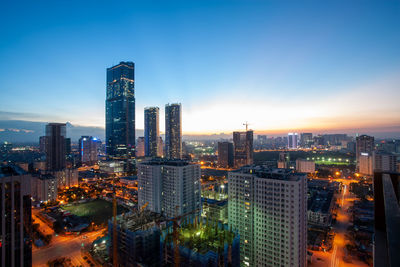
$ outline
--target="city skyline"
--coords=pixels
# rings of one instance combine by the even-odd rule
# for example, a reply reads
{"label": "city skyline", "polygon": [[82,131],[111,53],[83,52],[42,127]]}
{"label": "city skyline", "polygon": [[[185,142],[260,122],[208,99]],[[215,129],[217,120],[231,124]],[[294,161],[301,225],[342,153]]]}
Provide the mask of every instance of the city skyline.
{"label": "city skyline", "polygon": [[[0,76],[4,82],[1,89],[3,102],[0,112],[0,120],[13,120],[70,122],[74,125],[105,127],[104,94],[105,69],[122,61],[133,61],[136,65],[136,129],[144,129],[143,112],[145,106],[163,106],[167,103],[183,103],[182,130],[184,134],[210,134],[243,130],[242,123],[248,120],[255,133],[275,134],[294,131],[368,133],[383,131],[393,133],[393,137],[400,135],[400,110],[396,102],[400,91],[400,56],[396,49],[400,43],[398,28],[399,5],[371,3],[343,5],[339,3],[299,5],[295,4],[287,6],[276,3],[251,3],[237,2],[228,6],[224,2],[199,4],[193,3],[152,6],[141,3],[126,3],[110,8],[121,15],[117,18],[107,18],[110,6],[82,4],[79,10],[67,5],[55,8],[50,2],[34,5],[27,2],[21,10],[21,19],[12,25],[9,16],[15,12],[17,7],[10,4],[6,5],[7,15],[0,19],[5,26],[1,31],[5,41],[0,46],[0,54],[4,60],[0,63]],[[103,33],[111,28],[117,28],[113,42],[108,41]],[[51,15],[40,9],[46,4],[53,8]],[[32,19],[31,10],[37,15],[30,25],[25,24]],[[160,119],[160,130],[164,133],[164,121]],[[17,79],[20,72],[24,73],[25,79]],[[164,109],[160,109],[160,118],[164,117]],[[92,12],[86,17],[89,8]],[[224,19],[219,18],[223,11]]]}

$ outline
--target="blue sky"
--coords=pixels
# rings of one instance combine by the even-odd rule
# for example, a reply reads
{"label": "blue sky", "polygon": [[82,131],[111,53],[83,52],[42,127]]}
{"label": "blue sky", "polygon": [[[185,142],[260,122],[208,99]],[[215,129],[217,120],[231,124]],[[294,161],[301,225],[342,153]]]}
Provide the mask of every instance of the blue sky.
{"label": "blue sky", "polygon": [[125,59],[136,63],[137,128],[143,128],[143,107],[148,106],[161,106],[161,130],[163,130],[163,106],[170,102],[181,102],[183,107],[183,130],[188,133],[212,133],[241,129],[243,121],[249,121],[253,129],[262,132],[295,130],[387,128],[400,125],[400,108],[398,104],[400,93],[400,1],[306,1],[302,2],[274,1],[31,1],[24,2],[10,1],[3,4],[0,20],[0,100],[0,119],[20,119],[36,121],[68,121],[77,125],[104,126],[105,69]]}

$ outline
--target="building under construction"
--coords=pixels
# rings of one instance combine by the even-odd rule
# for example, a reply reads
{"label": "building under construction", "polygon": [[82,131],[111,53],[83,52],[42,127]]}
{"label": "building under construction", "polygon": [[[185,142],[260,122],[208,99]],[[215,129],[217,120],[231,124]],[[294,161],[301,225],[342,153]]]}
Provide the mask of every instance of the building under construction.
{"label": "building under construction", "polygon": [[[181,221],[181,226],[179,230],[179,234],[174,236],[179,240],[174,240],[173,227],[169,227],[164,230],[162,236],[163,266],[177,266],[208,267],[213,266],[217,267],[240,266],[240,244],[239,235],[227,229],[219,222],[204,221],[200,220],[202,222],[189,222]],[[178,244],[178,250],[176,250],[174,244]]]}
{"label": "building under construction", "polygon": [[[161,252],[160,238],[161,230],[165,224],[161,215],[147,210],[143,211],[138,213],[128,213],[116,217],[117,219],[116,225],[117,265],[126,267],[147,266],[161,266]],[[111,258],[113,257],[113,231],[113,222],[111,219],[108,224],[108,232],[111,240],[109,249]]]}

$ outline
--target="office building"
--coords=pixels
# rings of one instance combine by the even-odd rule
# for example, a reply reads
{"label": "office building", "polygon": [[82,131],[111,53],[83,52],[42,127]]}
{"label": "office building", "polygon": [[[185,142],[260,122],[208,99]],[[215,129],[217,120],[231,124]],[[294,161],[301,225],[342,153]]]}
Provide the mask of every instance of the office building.
{"label": "office building", "polygon": [[313,142],[313,137],[312,133],[301,133],[300,136],[300,143],[301,147],[308,148],[310,148],[312,146]]}
{"label": "office building", "polygon": [[46,147],[45,151],[46,157],[46,169],[49,171],[58,171],[64,169],[66,166],[66,123],[50,123],[46,125],[46,134],[45,141]]}
{"label": "office building", "polygon": [[229,200],[228,207],[229,225],[233,230],[237,230],[240,236],[240,250],[241,266],[283,266],[306,267],[307,223],[307,181],[306,174],[293,172],[287,169],[271,169],[261,166],[244,166],[240,169],[228,173],[228,190]]}
{"label": "office building", "polygon": [[314,173],[315,171],[315,162],[313,161],[302,159],[297,159],[296,162],[296,171],[299,172],[310,173]]}
{"label": "office building", "polygon": [[142,157],[146,156],[145,155],[145,138],[143,137],[138,137],[137,141],[136,150],[136,156],[137,158]]}
{"label": "office building", "polygon": [[51,174],[39,174],[32,177],[32,195],[33,201],[43,203],[41,202],[54,201],[57,199],[57,178]]}
{"label": "office building", "polygon": [[1,243],[0,250],[0,266],[14,267],[25,266],[32,266],[32,248],[31,233],[32,229],[31,208],[31,176],[20,168],[14,165],[6,165],[0,164],[0,211],[1,215],[0,220],[0,239]]}
{"label": "office building", "polygon": [[360,164],[360,159],[361,153],[367,153],[368,155],[372,155],[372,153],[374,150],[374,137],[366,135],[361,135],[356,137],[356,155],[357,167],[359,170]]}
{"label": "office building", "polygon": [[189,212],[198,211],[197,214],[200,214],[201,202],[200,181],[201,173],[200,166],[195,164],[189,164],[188,162],[180,160],[166,160],[157,158],[149,161],[138,164],[138,202],[139,208],[143,207],[148,202],[147,209],[159,213],[161,213],[167,217],[174,217]]}
{"label": "office building", "polygon": [[159,108],[157,107],[149,107],[144,109],[144,120],[145,128],[144,126],[145,142],[145,156],[148,157],[157,157],[158,153],[159,133]]}
{"label": "office building", "polygon": [[166,158],[171,159],[182,159],[182,113],[181,104],[167,104],[165,108],[165,154]]}
{"label": "office building", "polygon": [[298,147],[298,134],[296,133],[288,133],[288,149],[297,149]]}
{"label": "office building", "polygon": [[106,105],[106,150],[107,156],[111,159],[122,159],[127,161],[128,169],[134,164],[135,150],[135,101],[134,78],[134,71],[135,67],[133,62],[120,62],[119,64],[107,69],[107,82]]}
{"label": "office building", "polygon": [[373,164],[374,172],[397,172],[397,159],[396,155],[389,153],[388,153],[381,151],[377,151],[373,153]]}
{"label": "office building", "polygon": [[79,140],[79,144],[80,160],[82,164],[92,165],[98,162],[98,154],[99,148],[101,144],[101,141],[95,137],[89,136],[82,136]]}
{"label": "office building", "polygon": [[[145,266],[154,267],[161,266],[161,247],[160,238],[161,234],[160,227],[160,223],[165,224],[160,214],[146,210],[142,212],[127,213],[117,216],[117,227],[116,231],[117,235],[117,257],[118,266]],[[108,223],[108,231],[110,240],[109,255],[113,258],[113,222],[111,218]]]}
{"label": "office building", "polygon": [[233,156],[233,143],[229,142],[218,142],[218,166],[224,168],[232,168],[234,163]]}
{"label": "office building", "polygon": [[233,132],[233,136],[234,156],[234,164],[235,168],[239,168],[246,165],[250,165],[253,164],[253,132],[254,131],[250,130],[249,131],[241,132]]}
{"label": "office building", "polygon": [[46,153],[47,141],[47,137],[45,136],[40,136],[39,139],[39,149],[40,153]]}

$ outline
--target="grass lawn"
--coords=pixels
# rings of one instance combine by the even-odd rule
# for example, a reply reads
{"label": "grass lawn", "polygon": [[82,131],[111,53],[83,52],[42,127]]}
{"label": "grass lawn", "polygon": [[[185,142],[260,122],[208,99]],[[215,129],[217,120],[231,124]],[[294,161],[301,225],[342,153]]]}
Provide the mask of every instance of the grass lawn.
{"label": "grass lawn", "polygon": [[[63,206],[62,208],[69,211],[73,214],[81,217],[85,217],[91,221],[98,225],[103,223],[106,224],[108,220],[112,217],[112,203],[101,199],[97,199],[86,203],[75,204]],[[128,210],[123,207],[118,205],[117,213],[120,214]]]}

